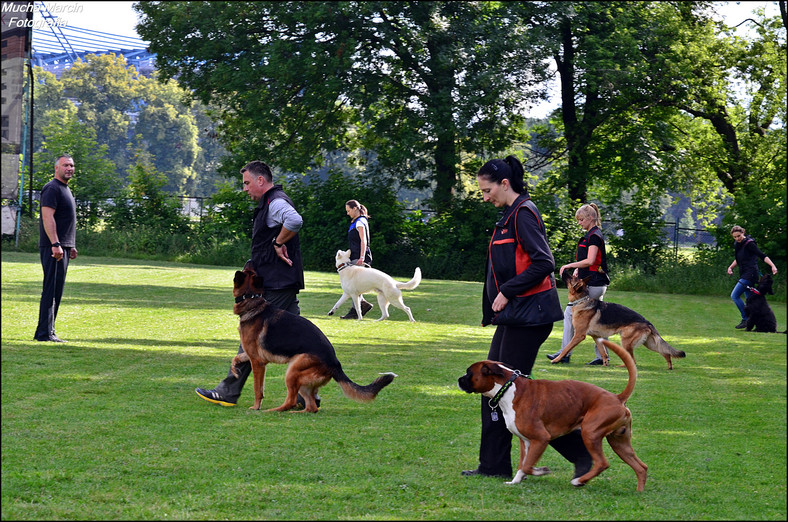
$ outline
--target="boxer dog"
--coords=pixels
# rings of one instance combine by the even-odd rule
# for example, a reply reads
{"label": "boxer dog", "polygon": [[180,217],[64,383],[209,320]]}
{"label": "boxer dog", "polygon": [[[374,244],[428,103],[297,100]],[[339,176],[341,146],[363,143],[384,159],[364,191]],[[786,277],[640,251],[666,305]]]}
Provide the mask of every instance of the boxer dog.
{"label": "boxer dog", "polygon": [[608,357],[606,351],[599,344],[602,338],[618,333],[621,337],[621,343],[634,360],[634,348],[644,344],[647,348],[660,354],[666,359],[669,371],[673,369],[671,358],[685,358],[685,352],[675,349],[662,338],[654,326],[641,315],[633,310],[622,305],[589,298],[587,284],[590,276],[583,279],[569,274],[568,270],[562,274],[568,289],[569,306],[573,306],[572,322],[575,332],[574,336],[556,357],[551,360],[553,364],[558,363],[565,357],[589,334],[597,344],[604,366],[608,366]]}
{"label": "boxer dog", "polygon": [[584,443],[594,461],[593,467],[585,474],[572,480],[570,484],[580,487],[609,467],[602,448],[602,439],[607,438],[609,444],[619,457],[633,468],[637,476],[637,491],[643,491],[647,476],[647,466],[636,456],[631,444],[631,411],[624,405],[634,389],[637,376],[635,363],[630,354],[618,345],[603,338],[602,343],[614,351],[625,363],[629,376],[625,389],[617,395],[589,383],[573,380],[550,381],[546,380],[533,380],[499,362],[487,360],[474,363],[458,381],[459,388],[467,393],[478,393],[490,398],[490,405],[493,409],[500,406],[508,431],[520,438],[520,458],[516,475],[509,484],[517,484],[527,475],[542,475],[550,472],[548,468],[534,468],[551,440],[580,428]]}
{"label": "boxer dog", "polygon": [[239,331],[243,352],[233,358],[231,370],[237,377],[236,365],[249,360],[252,366],[255,398],[253,406],[249,409],[259,410],[264,393],[264,382],[266,366],[269,362],[289,365],[285,377],[287,395],[283,405],[266,411],[285,411],[296,407],[298,392],[305,398],[305,412],[317,412],[316,396],[319,388],[333,378],[341,387],[346,397],[361,402],[371,402],[380,390],[392,382],[396,374],[384,373],[368,386],[361,386],[350,380],[343,370],[332,345],[324,334],[311,322],[305,318],[271,306],[264,297],[263,278],[256,275],[254,269],[246,268],[235,273],[233,294],[235,298],[234,313],[240,316]]}

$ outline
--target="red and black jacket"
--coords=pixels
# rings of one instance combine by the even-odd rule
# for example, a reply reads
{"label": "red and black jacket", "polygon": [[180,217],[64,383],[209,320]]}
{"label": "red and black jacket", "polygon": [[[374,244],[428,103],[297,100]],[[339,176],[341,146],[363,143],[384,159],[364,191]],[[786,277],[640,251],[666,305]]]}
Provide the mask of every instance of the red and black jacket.
{"label": "red and black jacket", "polygon": [[[557,301],[557,292],[554,275],[555,263],[552,253],[547,242],[545,226],[537,208],[528,195],[521,195],[504,213],[503,217],[496,224],[488,248],[488,256],[483,297],[483,325],[491,324],[495,314],[492,310],[492,304],[499,291],[511,301],[515,297],[533,296],[533,299],[540,300],[544,298],[546,306],[550,308],[548,316],[554,317],[552,322],[563,319],[563,315],[560,306],[554,306]],[[544,314],[540,318],[532,317],[525,317],[522,326],[532,326],[544,323]]]}

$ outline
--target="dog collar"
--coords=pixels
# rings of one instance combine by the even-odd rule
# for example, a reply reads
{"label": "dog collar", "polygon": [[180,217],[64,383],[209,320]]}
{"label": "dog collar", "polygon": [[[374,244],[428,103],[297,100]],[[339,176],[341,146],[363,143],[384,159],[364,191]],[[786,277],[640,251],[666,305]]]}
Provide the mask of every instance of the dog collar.
{"label": "dog collar", "polygon": [[747,286],[747,289],[751,292],[757,295],[761,295],[761,294],[757,289],[753,287]]}
{"label": "dog collar", "polygon": [[263,297],[263,294],[245,294],[235,298],[235,303],[239,303],[247,299],[251,299]]}
{"label": "dog collar", "polygon": [[508,389],[509,389],[516,378],[521,376],[526,378],[530,378],[530,376],[521,374],[522,373],[515,369],[510,377],[507,381],[496,394],[488,403],[491,409],[495,410],[499,402]]}
{"label": "dog collar", "polygon": [[340,272],[346,268],[350,266],[353,266],[353,264],[349,262],[347,262],[337,268],[337,271]]}
{"label": "dog collar", "polygon": [[587,295],[575,301],[571,302],[568,303],[567,306],[573,306],[591,298]]}

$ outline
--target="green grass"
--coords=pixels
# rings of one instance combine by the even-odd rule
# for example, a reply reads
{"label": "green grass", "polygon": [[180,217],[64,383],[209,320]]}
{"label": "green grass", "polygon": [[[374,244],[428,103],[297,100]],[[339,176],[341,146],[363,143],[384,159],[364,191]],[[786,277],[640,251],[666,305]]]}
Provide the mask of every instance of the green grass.
{"label": "green grass", "polygon": [[[633,446],[650,471],[645,491],[637,494],[635,473],[604,445],[612,466],[583,489],[571,487],[572,466],[549,448],[540,462],[555,471],[510,487],[498,478],[462,478],[459,472],[477,465],[479,437],[479,396],[461,393],[455,382],[469,364],[486,357],[493,329],[480,327],[481,283],[427,280],[404,296],[418,322],[410,324],[402,311],[391,307],[391,321],[345,321],[325,315],[341,293],[337,274],[309,272],[300,298],[302,313],[326,333],[351,379],[364,385],[386,370],[400,375],[373,403],[361,404],[346,399],[333,381],[321,390],[324,405],[318,414],[253,412],[247,409],[254,397],[248,385],[237,408],[210,405],[194,395],[194,387],[213,387],[224,376],[238,345],[237,317],[232,314],[232,268],[80,256],[71,265],[56,330],[69,344],[33,343],[42,272],[35,254],[2,252],[2,519],[124,520],[129,519],[357,519],[501,520],[508,519],[597,520],[786,520],[786,335],[735,331],[738,315],[729,298],[609,291],[605,299],[631,307],[650,319],[669,342],[688,353],[670,373],[662,356],[638,347],[639,380],[628,405],[634,416]],[[618,393],[626,385],[625,369],[583,366],[593,356],[590,339],[577,347],[572,365],[550,365],[544,355],[559,349],[562,323],[558,322],[536,361],[534,376],[543,379],[582,379]],[[284,398],[283,365],[269,365],[264,408],[278,406]],[[772,302],[780,331],[786,328],[786,304]]]}

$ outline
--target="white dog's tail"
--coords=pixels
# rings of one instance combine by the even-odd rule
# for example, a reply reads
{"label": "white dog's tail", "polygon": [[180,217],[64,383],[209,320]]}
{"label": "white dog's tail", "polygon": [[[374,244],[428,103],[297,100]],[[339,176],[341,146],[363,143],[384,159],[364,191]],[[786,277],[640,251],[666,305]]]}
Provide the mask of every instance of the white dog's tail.
{"label": "white dog's tail", "polygon": [[415,289],[419,285],[421,281],[421,271],[418,266],[415,270],[413,278],[407,282],[396,282],[396,287],[400,289],[409,290]]}

